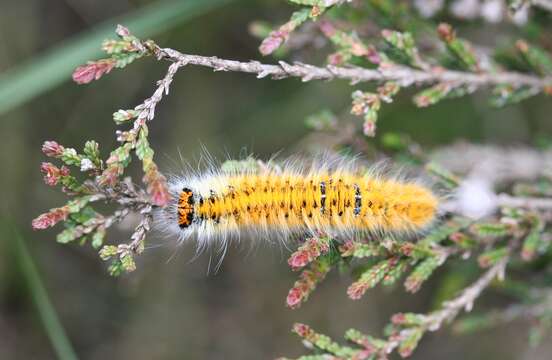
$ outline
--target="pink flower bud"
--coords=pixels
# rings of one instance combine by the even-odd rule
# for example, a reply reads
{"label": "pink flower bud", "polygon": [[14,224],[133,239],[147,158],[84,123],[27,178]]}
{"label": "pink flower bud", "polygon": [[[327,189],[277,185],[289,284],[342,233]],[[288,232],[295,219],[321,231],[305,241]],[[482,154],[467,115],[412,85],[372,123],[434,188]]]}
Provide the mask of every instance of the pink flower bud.
{"label": "pink flower bud", "polygon": [[438,35],[446,42],[450,42],[455,39],[454,38],[455,36],[454,31],[450,25],[446,23],[442,23],[438,26],[437,31]]}
{"label": "pink flower bud", "polygon": [[[116,183],[117,185],[119,173],[119,167],[116,165],[112,166],[108,166],[103,172],[100,176],[98,181],[99,185],[104,186],[115,186]],[[108,158],[108,162],[109,164],[109,160]]]}
{"label": "pink flower bud", "polygon": [[36,230],[43,229],[45,229],[51,226],[51,220],[48,214],[41,214],[39,217],[35,218],[32,222],[32,228]]}
{"label": "pink flower bud", "polygon": [[370,47],[367,52],[366,57],[371,63],[376,64],[376,65],[381,63],[381,58],[378,52],[372,47]]}
{"label": "pink flower bud", "polygon": [[321,21],[319,25],[319,27],[323,34],[327,37],[331,37],[335,35],[336,31],[336,30],[332,23],[328,21]]}
{"label": "pink flower bud", "polygon": [[118,24],[116,28],[116,34],[121,37],[125,37],[130,35],[130,33],[128,29],[127,28],[120,24]]}
{"label": "pink flower bud", "polygon": [[167,187],[166,178],[162,174],[158,172],[157,167],[154,163],[146,173],[144,177],[143,181],[149,185],[147,189],[148,193],[151,197],[152,202],[156,205],[162,207],[166,205],[170,200],[170,195]]}
{"label": "pink flower bud", "polygon": [[293,328],[294,330],[299,336],[304,337],[308,336],[312,331],[309,326],[304,324],[299,323],[295,323]]}
{"label": "pink flower bud", "polygon": [[268,37],[263,40],[259,48],[260,53],[265,56],[271,54],[280,47],[286,38],[287,38],[288,34],[282,31],[272,31]]}
{"label": "pink flower bud", "polygon": [[303,295],[302,291],[298,288],[293,287],[295,288],[290,289],[286,301],[286,305],[291,308],[293,309],[298,308],[302,300],[303,296]]}
{"label": "pink flower bud", "polygon": [[346,242],[339,246],[339,253],[340,251],[342,257],[345,257],[353,255],[355,247],[354,241],[348,240]]}
{"label": "pink flower bud", "polygon": [[348,290],[347,288],[347,293],[350,298],[354,300],[357,300],[361,298],[364,294],[368,288],[367,284],[363,282],[356,282],[349,286]]}
{"label": "pink flower bud", "polygon": [[414,347],[412,346],[407,346],[399,349],[399,352],[400,356],[404,358],[409,357],[411,356],[414,350]]}
{"label": "pink flower bud", "polygon": [[296,270],[308,264],[310,260],[308,254],[305,252],[297,251],[288,259],[288,263],[293,270]]}
{"label": "pink flower bud", "polygon": [[391,321],[392,323],[397,325],[404,324],[406,320],[406,317],[404,313],[396,313],[391,317]]}
{"label": "pink flower bud", "polygon": [[328,57],[328,63],[331,65],[338,66],[343,64],[344,63],[344,59],[342,55],[343,54],[337,53],[330,54]]}
{"label": "pink flower bud", "polygon": [[400,251],[406,256],[411,256],[413,252],[415,247],[414,244],[410,243],[406,243],[400,246]]}
{"label": "pink flower bud", "polygon": [[79,84],[85,84],[89,83],[94,80],[94,79],[96,75],[96,68],[94,64],[86,64],[88,65],[83,65],[76,68],[73,73],[72,76],[73,81],[74,81]]}
{"label": "pink flower bud", "polygon": [[73,72],[72,77],[75,82],[79,84],[85,84],[89,83],[94,80],[98,80],[100,78],[105,74],[111,71],[115,65],[115,61],[111,59],[105,59],[94,62],[89,62],[88,64],[77,67]]}
{"label": "pink flower bud", "polygon": [[62,155],[64,150],[63,146],[54,141],[45,141],[42,147],[42,151],[46,156],[51,157],[58,157]]}
{"label": "pink flower bud", "polygon": [[60,221],[65,220],[69,213],[66,207],[54,209],[47,213],[43,214],[36,218],[32,222],[32,228],[36,230],[46,229],[47,228],[53,226]]}
{"label": "pink flower bud", "polygon": [[375,136],[376,125],[375,122],[371,121],[365,121],[363,127],[363,132],[366,136],[373,137]]}
{"label": "pink flower bud", "polygon": [[170,201],[170,197],[165,181],[158,180],[151,184],[149,190],[151,195],[152,201],[155,205],[162,207],[166,205]]}
{"label": "pink flower bud", "polygon": [[52,186],[58,185],[57,184],[61,176],[60,169],[58,168],[52,164],[47,162],[43,162],[41,165],[41,170],[44,175],[44,181],[47,185]]}
{"label": "pink flower bud", "polygon": [[66,166],[62,166],[59,173],[60,173],[60,176],[68,176],[70,175],[70,171],[68,167]]}

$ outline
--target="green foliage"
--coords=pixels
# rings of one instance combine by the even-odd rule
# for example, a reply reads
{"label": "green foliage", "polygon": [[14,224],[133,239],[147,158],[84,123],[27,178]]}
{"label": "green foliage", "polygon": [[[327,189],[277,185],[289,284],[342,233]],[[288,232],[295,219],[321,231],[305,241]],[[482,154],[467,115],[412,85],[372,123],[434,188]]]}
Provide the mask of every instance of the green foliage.
{"label": "green foliage", "polygon": [[442,41],[444,42],[449,53],[456,61],[456,65],[461,69],[475,72],[479,71],[478,60],[470,43],[462,39],[457,38],[455,32],[449,24],[443,23],[438,26],[438,33]]}
{"label": "green foliage", "polygon": [[397,31],[387,30],[388,29],[382,31],[382,36],[388,45],[387,54],[393,62],[406,65],[420,69],[426,69],[428,65],[422,61],[415,43],[413,35],[407,32],[402,33]]}
{"label": "green foliage", "polygon": [[418,264],[407,278],[405,282],[405,288],[410,292],[415,292],[419,290],[423,282],[427,280],[437,268],[439,266],[442,264],[443,260],[436,257],[428,257]]}
{"label": "green foliage", "polygon": [[535,45],[530,45],[526,42],[522,40],[516,41],[516,48],[520,53],[522,58],[533,71],[538,74],[543,76],[548,75],[552,75],[552,57],[544,50]]}

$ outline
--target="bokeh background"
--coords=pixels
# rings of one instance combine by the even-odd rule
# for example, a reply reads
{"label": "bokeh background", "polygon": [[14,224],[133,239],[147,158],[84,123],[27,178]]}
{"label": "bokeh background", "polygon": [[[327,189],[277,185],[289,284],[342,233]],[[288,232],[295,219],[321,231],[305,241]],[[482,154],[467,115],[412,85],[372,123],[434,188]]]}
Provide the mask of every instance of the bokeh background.
{"label": "bokeh background", "polygon": [[[65,247],[55,242],[56,230],[32,233],[30,221],[41,212],[64,203],[64,195],[44,185],[38,166],[44,159],[39,149],[44,140],[54,139],[67,146],[80,148],[86,140],[97,139],[105,156],[115,145],[114,126],[110,115],[119,108],[131,108],[152,94],[155,82],[165,74],[167,64],[149,59],[140,61],[87,86],[79,86],[69,81],[72,68],[86,60],[100,57],[100,42],[111,35],[115,23],[124,23],[140,36],[155,38],[159,44],[191,53],[246,60],[262,58],[257,51],[258,41],[247,32],[250,22],[261,19],[276,23],[284,22],[293,10],[285,1],[193,0],[168,1],[124,0],[1,0],[0,11],[0,359],[56,359],[50,338],[68,339],[79,359],[260,359],[303,354],[302,343],[289,331],[295,321],[304,322],[338,340],[350,326],[377,336],[392,314],[400,310],[422,312],[439,305],[432,292],[443,279],[436,275],[417,296],[407,295],[401,288],[372,290],[359,302],[348,300],[345,290],[351,279],[349,274],[332,273],[302,308],[293,312],[284,306],[285,297],[296,276],[286,265],[289,249],[246,241],[230,248],[218,273],[208,273],[209,253],[191,262],[195,250],[190,244],[177,248],[171,240],[151,235],[148,250],[139,260],[137,272],[116,279],[110,277],[94,249],[73,244]],[[214,73],[205,68],[187,67],[177,74],[169,96],[163,100],[151,128],[151,141],[162,171],[177,171],[182,168],[180,156],[193,163],[202,144],[218,157],[253,152],[264,159],[278,151],[289,155],[301,147],[301,140],[309,132],[303,119],[324,107],[341,113],[350,101],[350,86],[343,82],[314,82],[257,80],[251,75],[236,73]],[[379,132],[403,131],[428,148],[466,139],[477,142],[510,145],[531,144],[552,134],[551,104],[541,97],[501,110],[489,108],[482,96],[478,95],[420,110],[413,107],[408,96],[400,96],[397,103],[382,110]],[[509,326],[457,338],[444,329],[425,338],[412,359],[546,359],[550,345],[528,350],[525,323],[515,323]],[[464,27],[465,36],[483,43],[494,40],[488,35],[500,29],[502,25]],[[109,233],[109,241],[126,240],[129,231],[123,227]],[[64,329],[57,328],[51,316],[58,317]],[[48,297],[56,313],[48,313]],[[309,61],[324,61],[320,56]]]}

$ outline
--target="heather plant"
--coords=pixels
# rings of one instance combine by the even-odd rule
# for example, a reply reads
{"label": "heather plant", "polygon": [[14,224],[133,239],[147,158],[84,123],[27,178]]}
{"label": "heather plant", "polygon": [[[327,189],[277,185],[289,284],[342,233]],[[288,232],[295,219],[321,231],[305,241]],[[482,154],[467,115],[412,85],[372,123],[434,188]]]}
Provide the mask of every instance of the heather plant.
{"label": "heather plant", "polygon": [[[142,41],[121,25],[115,30],[119,38],[102,43],[107,58],[91,61],[75,69],[72,79],[79,84],[89,83],[147,56],[170,64],[165,77],[159,80],[152,96],[139,105],[113,112],[113,121],[123,129],[116,132],[118,146],[103,158],[97,141],[85,142],[82,152],[47,140],[42,147],[43,154],[58,161],[59,165],[44,162],[41,167],[46,185],[60,187],[72,200],[37,217],[31,226],[41,230],[63,222],[65,229],[57,236],[57,242],[90,244],[109,265],[109,272],[115,276],[136,269],[136,256],[143,253],[155,209],[165,207],[169,200],[166,177],[158,170],[148,138],[156,107],[168,92],[174,76],[181,68],[192,65],[223,71],[243,72],[270,79],[298,78],[302,81],[349,81],[352,103],[343,105],[355,117],[339,116],[325,108],[304,121],[313,132],[331,135],[333,150],[343,153],[384,154],[395,164],[418,170],[433,178],[435,189],[442,193],[441,216],[430,229],[416,236],[385,236],[362,239],[337,239],[324,234],[302,240],[287,261],[292,271],[300,273],[284,301],[291,310],[302,306],[332,269],[349,271],[355,279],[345,291],[352,300],[359,300],[375,286],[396,287],[402,284],[407,293],[416,293],[436,273],[457,273],[458,263],[479,271],[479,277],[461,276],[461,283],[438,308],[427,313],[404,312],[393,315],[383,332],[374,337],[352,329],[344,335],[349,344],[341,345],[301,323],[293,327],[312,354],[301,359],[384,359],[395,351],[403,357],[411,355],[424,335],[454,321],[453,330],[460,332],[474,331],[522,318],[531,322],[530,341],[537,344],[552,324],[552,291],[549,280],[552,232],[552,154],[550,147],[509,149],[462,143],[429,150],[414,142],[406,133],[378,133],[377,122],[385,121],[379,110],[409,92],[416,107],[429,107],[441,101],[452,101],[478,92],[488,98],[489,107],[509,106],[536,96],[552,96],[552,58],[546,32],[550,30],[552,4],[548,1],[454,1],[413,1],[291,0],[296,9],[282,25],[273,26],[261,21],[251,24],[250,32],[261,39],[259,52],[278,61],[239,61],[183,53],[169,48],[162,48],[152,40]],[[508,22],[507,42],[485,47],[472,43],[443,18],[460,25],[465,21]],[[470,312],[478,298],[487,290],[511,294],[511,302],[501,309],[479,309],[475,314],[456,319],[463,311]],[[141,218],[127,243],[112,243],[106,235],[110,227],[133,213]],[[223,168],[245,167],[260,171],[269,164],[250,159],[223,163]],[[142,186],[126,175],[133,158],[139,160],[143,171]],[[291,54],[304,52],[313,58],[313,63],[286,60]],[[96,203],[115,204],[113,212],[105,216],[95,208]],[[316,50],[308,49],[316,43]]]}

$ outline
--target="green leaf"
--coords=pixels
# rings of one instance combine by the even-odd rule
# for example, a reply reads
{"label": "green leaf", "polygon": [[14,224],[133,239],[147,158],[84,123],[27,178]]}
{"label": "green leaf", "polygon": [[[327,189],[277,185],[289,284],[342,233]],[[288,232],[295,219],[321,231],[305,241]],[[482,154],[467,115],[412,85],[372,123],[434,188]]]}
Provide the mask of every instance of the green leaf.
{"label": "green leaf", "polygon": [[[396,258],[392,258],[388,259],[382,260],[362,273],[357,281],[352,285],[356,284],[361,285],[367,289],[375,287],[378,284],[383,280],[385,276],[392,268],[396,266],[397,260]],[[353,289],[350,287],[351,291]]]}
{"label": "green leaf", "polygon": [[112,276],[116,277],[121,275],[125,271],[121,260],[120,259],[116,259],[109,265],[108,270],[109,274]]}
{"label": "green leaf", "polygon": [[96,141],[87,141],[85,144],[83,152],[91,161],[96,162],[96,160],[100,158],[99,145]]}
{"label": "green leaf", "polygon": [[113,54],[112,57],[115,61],[115,67],[119,68],[123,68],[125,67],[134,61],[142,57],[143,55],[144,54],[136,53],[121,53],[119,54]]}
{"label": "green leaf", "polygon": [[360,345],[366,348],[370,346],[375,347],[373,348],[380,349],[382,348],[388,343],[384,340],[375,338],[371,336],[366,335],[355,329],[348,329],[345,334],[345,339],[352,342]]}
{"label": "green leaf", "polygon": [[382,250],[381,250],[379,245],[374,242],[365,243],[355,242],[352,241],[347,243],[340,247],[341,255],[343,257],[347,257],[352,256],[358,258],[364,258],[369,257],[378,256],[382,254]]}
{"label": "green leaf", "polygon": [[138,140],[136,144],[136,154],[139,159],[143,161],[149,159],[149,160],[153,159],[154,152],[152,148],[150,146],[147,137],[147,130],[142,129],[144,130],[140,131],[140,132]]}
{"label": "green leaf", "polygon": [[400,259],[395,266],[390,269],[384,277],[382,283],[383,285],[388,286],[393,284],[401,278],[402,276],[406,271],[408,267],[408,260],[406,259]]}
{"label": "green leaf", "polygon": [[[68,209],[70,214],[75,214],[81,211],[89,203],[92,198],[91,196],[83,196],[70,201],[67,204]],[[84,215],[84,216],[88,216],[90,213],[90,208]]]}
{"label": "green leaf", "polygon": [[479,265],[484,268],[490,267],[497,263],[509,254],[509,248],[505,246],[499,248],[490,250],[481,254],[478,258]]}
{"label": "green leaf", "polygon": [[442,261],[439,257],[433,256],[427,258],[417,265],[412,272],[405,281],[405,288],[410,292],[415,292],[419,290],[421,286],[432,274],[434,270],[442,264]]}
{"label": "green leaf", "polygon": [[540,89],[533,87],[526,86],[522,86],[515,88],[509,84],[505,84],[503,85],[499,85],[494,88],[490,100],[490,104],[495,107],[502,107],[508,105],[515,104],[534,96],[540,93]]}
{"label": "green leaf", "polygon": [[492,237],[498,237],[507,235],[509,231],[509,228],[507,224],[497,223],[480,223],[473,226],[474,230],[477,234],[481,236]]}
{"label": "green leaf", "polygon": [[526,63],[530,66],[533,71],[538,74],[544,76],[548,75],[552,75],[552,58],[549,53],[535,45],[531,45],[521,39],[516,42],[516,47],[521,54]]}
{"label": "green leaf", "polygon": [[469,87],[465,86],[456,86],[450,83],[440,83],[422,91],[415,95],[413,99],[415,104],[419,107],[426,107],[437,103],[441,101],[441,100],[455,98],[464,96],[473,92],[474,88]]}
{"label": "green leaf", "polygon": [[65,148],[60,158],[65,164],[70,166],[72,165],[76,166],[80,166],[81,160],[82,158],[78,154],[75,149],[71,148]]}
{"label": "green leaf", "polygon": [[346,346],[342,346],[335,342],[329,337],[325,335],[317,333],[309,327],[305,325],[301,324],[295,324],[293,331],[315,347],[320,351],[337,356],[344,359],[349,359],[358,351]]}
{"label": "green leaf", "polygon": [[424,330],[420,328],[421,329],[411,329],[408,334],[400,343],[398,349],[399,354],[403,357],[407,357],[410,356],[417,346],[424,333]]}
{"label": "green leaf", "polygon": [[408,32],[401,32],[389,30],[382,30],[382,35],[384,39],[389,46],[389,49],[387,49],[386,54],[395,62],[411,66],[417,68],[422,69],[426,67],[419,55],[413,36]]}
{"label": "green leaf", "polygon": [[[438,244],[446,239],[451,235],[465,228],[470,225],[470,220],[460,217],[455,217],[449,221],[431,230],[429,234],[417,242],[417,247],[414,248],[415,251],[419,248],[424,248],[429,249],[432,245]],[[413,252],[414,258],[416,253]],[[424,253],[420,254],[424,256]]]}
{"label": "green leaf", "polygon": [[136,265],[133,257],[131,253],[126,253],[121,256],[121,265],[124,271],[127,272],[131,272],[135,270],[136,270]]}
{"label": "green leaf", "polygon": [[79,227],[75,226],[66,229],[57,235],[56,240],[59,243],[65,244],[73,241],[79,238],[83,235],[81,231],[79,231]]}
{"label": "green leaf", "polygon": [[103,246],[99,253],[100,258],[105,261],[108,260],[117,254],[118,250],[119,249],[115,246],[111,245],[105,245],[107,246]]}
{"label": "green leaf", "polygon": [[125,123],[135,118],[139,115],[140,112],[136,110],[123,110],[121,109],[114,113],[113,114],[113,119],[117,125],[120,125]]}
{"label": "green leaf", "polygon": [[103,244],[106,235],[106,231],[105,227],[101,226],[100,226],[92,236],[92,239],[91,244],[94,249],[99,249]]}
{"label": "green leaf", "polygon": [[478,61],[474,51],[470,43],[462,39],[456,37],[456,34],[450,25],[442,22],[438,27],[438,33],[441,39],[446,45],[448,52],[458,61],[458,65],[463,69],[475,72],[479,70]]}
{"label": "green leaf", "polygon": [[529,233],[524,240],[522,247],[521,255],[523,260],[528,261],[533,259],[537,253],[544,253],[547,249],[549,245],[549,241],[545,241],[542,237],[542,232],[544,227],[544,223],[540,218],[535,218]]}

